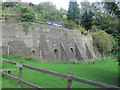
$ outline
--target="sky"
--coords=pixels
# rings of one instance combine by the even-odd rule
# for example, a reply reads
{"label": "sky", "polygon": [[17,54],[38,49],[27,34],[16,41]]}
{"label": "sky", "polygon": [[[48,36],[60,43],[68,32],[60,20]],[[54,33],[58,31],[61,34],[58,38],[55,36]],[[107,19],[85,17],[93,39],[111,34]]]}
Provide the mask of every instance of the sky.
{"label": "sky", "polygon": [[70,0],[21,0],[24,2],[31,2],[35,4],[39,4],[41,2],[49,2],[47,1],[52,2],[54,3],[52,4],[55,4],[58,10],[60,7],[61,7],[67,10],[68,9],[69,1]]}
{"label": "sky", "polygon": [[[60,6],[61,7],[67,10],[69,5],[69,0],[22,0],[22,2],[31,2],[35,4],[39,4],[41,2],[49,2],[47,1],[52,2],[54,3],[52,4],[55,4],[58,10],[59,8],[60,10]],[[78,4],[84,0],[77,0]],[[91,2],[97,1],[95,0],[88,0]],[[101,0],[96,0],[99,1]]]}
{"label": "sky", "polygon": [[[59,8],[60,10],[60,6],[61,7],[67,10],[68,10],[69,4],[69,0],[22,0],[22,2],[32,2],[34,4],[39,4],[41,2],[49,2],[47,1],[52,2],[54,3],[52,4],[55,4],[58,10]],[[77,0],[78,4],[81,4],[79,3],[85,0]],[[91,2],[99,1],[101,0],[88,0]],[[7,0],[2,0],[5,1]]]}

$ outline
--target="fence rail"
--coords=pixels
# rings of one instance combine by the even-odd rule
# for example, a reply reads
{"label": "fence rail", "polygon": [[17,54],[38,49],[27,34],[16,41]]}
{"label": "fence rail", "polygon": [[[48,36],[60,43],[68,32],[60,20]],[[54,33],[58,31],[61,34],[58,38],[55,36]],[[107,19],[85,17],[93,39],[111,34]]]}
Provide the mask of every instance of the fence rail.
{"label": "fence rail", "polygon": [[94,86],[102,88],[111,88],[120,89],[119,87],[114,86],[105,84],[98,82],[93,81],[80,78],[76,77],[74,77],[72,72],[71,71],[69,75],[68,75],[55,72],[42,69],[30,66],[20,63],[22,62],[18,63],[4,59],[0,58],[0,60],[2,60],[3,61],[17,66],[20,67],[19,74],[19,78],[17,78],[13,76],[6,73],[2,72],[2,74],[11,78],[18,81],[19,83],[19,88],[20,86],[20,82],[21,82],[26,85],[30,86],[34,88],[42,88],[35,85],[25,81],[21,80],[21,75],[23,66],[25,68],[26,68],[40,72],[49,74],[55,76],[63,78],[68,79],[67,89],[68,88],[72,88],[72,81],[75,81],[83,83]]}

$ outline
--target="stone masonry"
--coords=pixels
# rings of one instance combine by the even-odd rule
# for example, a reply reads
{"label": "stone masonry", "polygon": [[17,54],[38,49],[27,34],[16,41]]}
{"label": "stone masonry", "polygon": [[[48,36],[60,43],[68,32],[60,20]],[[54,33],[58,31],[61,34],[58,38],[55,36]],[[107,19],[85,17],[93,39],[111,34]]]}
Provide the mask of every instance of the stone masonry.
{"label": "stone masonry", "polygon": [[93,47],[93,44],[92,37],[89,33],[89,35],[85,35],[81,34],[81,32],[77,30],[71,30],[63,28],[50,26],[48,25],[40,25],[36,24],[30,27],[27,36],[23,30],[22,26],[21,26],[18,24],[12,24],[2,23],[2,44],[0,47],[2,48],[2,52],[3,54],[14,55],[19,55],[27,57],[33,57],[39,60],[56,61],[72,61],[74,60],[87,61],[94,58],[98,58],[100,55],[96,47]]}

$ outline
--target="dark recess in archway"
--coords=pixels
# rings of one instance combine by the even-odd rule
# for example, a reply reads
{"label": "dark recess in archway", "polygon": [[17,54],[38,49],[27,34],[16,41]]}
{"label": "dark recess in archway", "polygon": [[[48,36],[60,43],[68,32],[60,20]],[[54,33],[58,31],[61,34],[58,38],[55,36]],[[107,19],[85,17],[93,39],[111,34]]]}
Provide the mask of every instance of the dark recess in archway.
{"label": "dark recess in archway", "polygon": [[35,50],[32,50],[32,53],[35,54]]}
{"label": "dark recess in archway", "polygon": [[59,54],[58,49],[54,49],[54,53],[56,57],[56,60],[60,61],[59,60]]}
{"label": "dark recess in archway", "polygon": [[73,48],[70,48],[73,54],[74,54]]}

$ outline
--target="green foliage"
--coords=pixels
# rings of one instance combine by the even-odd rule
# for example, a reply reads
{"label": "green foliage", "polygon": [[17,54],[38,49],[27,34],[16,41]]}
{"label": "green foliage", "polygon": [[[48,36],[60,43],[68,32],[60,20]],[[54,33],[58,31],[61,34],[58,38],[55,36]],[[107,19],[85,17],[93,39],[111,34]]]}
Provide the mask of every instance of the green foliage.
{"label": "green foliage", "polygon": [[118,37],[114,37],[112,34],[111,37],[112,38],[114,39],[113,45],[113,49],[112,52],[115,53],[119,53],[119,48],[118,41]]}
{"label": "green foliage", "polygon": [[87,30],[91,29],[92,25],[92,21],[93,21],[92,17],[93,17],[95,12],[97,11],[93,10],[98,8],[94,8],[94,7],[88,0],[84,0],[86,1],[81,2],[80,15],[81,13],[80,20],[81,18],[80,24]]}
{"label": "green foliage", "polygon": [[56,9],[56,6],[51,2],[42,2],[36,7],[37,11],[38,13],[39,11],[39,18],[42,18],[46,20],[59,21],[65,20],[66,19],[65,14],[66,16],[66,10],[62,8],[59,9],[61,10]]}
{"label": "green foliage", "polygon": [[79,6],[76,1],[74,2],[69,2],[69,6],[67,14],[67,19],[70,20],[74,21],[75,23],[79,25],[80,15],[80,11]]}
{"label": "green foliage", "polygon": [[88,35],[88,32],[84,29],[81,27],[77,25],[76,24],[76,23],[71,20],[70,21],[66,21],[64,24],[64,27],[70,29],[79,30],[82,34],[87,35]]}
{"label": "green foliage", "polygon": [[21,24],[23,28],[23,30],[25,33],[27,35],[29,27],[34,24],[31,22],[22,22]]}
{"label": "green foliage", "polygon": [[2,8],[4,11],[5,7],[12,7],[12,8],[16,6],[17,6],[17,2],[5,2],[2,4]]}
{"label": "green foliage", "polygon": [[82,28],[77,30],[81,31],[82,34],[87,35],[88,35],[88,30],[87,32],[86,30]]}
{"label": "green foliage", "polygon": [[34,21],[34,23],[39,24],[44,24],[46,23],[42,21],[44,20],[38,19]]}
{"label": "green foliage", "polygon": [[104,31],[100,30],[98,32],[94,32],[93,35],[93,42],[97,47],[101,54],[105,54],[103,53],[108,52],[112,51],[114,43],[115,42],[113,38],[108,34]]}
{"label": "green foliage", "polygon": [[34,5],[31,1],[29,4],[29,6],[35,7],[34,6]]}
{"label": "green foliage", "polygon": [[75,24],[71,19],[70,21],[66,21],[64,24],[64,27],[70,29],[75,29],[77,25],[76,26],[76,22]]}
{"label": "green foliage", "polygon": [[20,15],[16,18],[22,22],[33,22],[35,19],[35,11],[31,8],[21,6],[19,9]]}
{"label": "green foliage", "polygon": [[119,10],[120,6],[119,8],[119,2],[116,1],[118,0],[116,0],[113,2],[106,2],[106,0],[105,0],[104,5],[105,3],[104,7],[108,10],[110,14],[113,14],[117,16],[118,18],[120,14],[120,8]]}
{"label": "green foliage", "polygon": [[[119,41],[117,40],[120,40],[119,38],[120,34],[119,32],[120,26],[120,22],[119,24],[120,19],[119,14],[120,16],[120,10],[119,12],[120,8],[120,7],[119,7],[117,2],[105,2],[102,4],[98,4],[98,6],[102,6],[98,8],[95,12],[96,12],[94,17],[93,18],[92,17],[93,21],[92,23],[94,27],[98,28],[97,32],[99,30],[103,30],[107,32],[108,34],[112,34],[114,37],[115,41],[116,41],[114,45],[113,52],[118,53],[119,51],[118,45],[117,45]],[[95,6],[97,7],[96,4]],[[94,30],[96,29],[91,29]]]}
{"label": "green foliage", "polygon": [[37,18],[43,21],[40,22],[49,21],[65,21],[67,17],[66,16],[67,11],[65,9],[61,8],[60,9],[60,10],[57,9],[55,5],[51,2],[41,2],[40,4],[36,5],[30,2],[31,3],[16,2],[4,2],[3,5],[3,11],[0,11],[1,12],[8,14],[13,14],[13,13],[19,16],[15,19],[18,21],[25,22],[33,22],[35,19],[35,15],[37,12]]}
{"label": "green foliage", "polygon": [[106,31],[108,34],[113,34],[111,35],[116,36],[118,33],[118,28],[119,24],[118,23],[119,19],[116,17],[111,17],[111,15],[106,11],[105,10],[103,14],[100,10],[100,12],[98,12],[97,16],[93,18],[93,20],[92,24],[99,29]]}
{"label": "green foliage", "polygon": [[89,12],[85,11],[86,12],[82,15],[81,20],[81,25],[88,30],[92,28],[92,23],[93,19],[92,21],[93,14],[92,11],[87,11]]}
{"label": "green foliage", "polygon": [[3,8],[5,9],[1,11],[6,14],[14,14],[18,13],[19,9],[18,7],[11,7],[13,8],[9,7],[5,7],[7,8]]}

